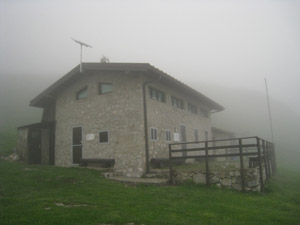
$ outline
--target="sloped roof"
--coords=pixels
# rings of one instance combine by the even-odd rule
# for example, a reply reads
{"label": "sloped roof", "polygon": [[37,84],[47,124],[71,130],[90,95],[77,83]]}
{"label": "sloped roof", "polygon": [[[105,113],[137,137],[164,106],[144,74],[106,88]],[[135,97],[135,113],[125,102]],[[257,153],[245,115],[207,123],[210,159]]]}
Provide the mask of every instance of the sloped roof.
{"label": "sloped roof", "polygon": [[[206,105],[214,110],[220,111],[224,109],[224,107],[202,94],[176,79],[153,66],[147,63],[82,63],[82,69],[84,72],[89,71],[108,71],[141,72],[151,72],[149,74],[160,76],[160,81],[170,85],[175,86],[190,95],[192,95],[198,98]],[[46,89],[40,94],[30,101],[30,106],[43,107],[43,103],[46,98],[53,95],[54,93],[66,83],[69,82],[79,76],[80,76],[80,66],[78,65],[69,72],[54,83]]]}

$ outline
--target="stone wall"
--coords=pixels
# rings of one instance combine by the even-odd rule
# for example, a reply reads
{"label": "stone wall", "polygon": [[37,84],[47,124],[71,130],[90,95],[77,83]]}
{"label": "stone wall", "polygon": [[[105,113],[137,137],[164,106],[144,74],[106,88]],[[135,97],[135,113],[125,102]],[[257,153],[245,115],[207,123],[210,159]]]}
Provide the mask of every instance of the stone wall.
{"label": "stone wall", "polygon": [[[106,72],[83,73],[82,76],[68,85],[57,95],[55,116],[56,122],[55,164],[61,166],[75,166],[72,162],[72,129],[75,127],[82,127],[83,138],[82,143],[83,147],[82,154],[83,158],[115,159],[115,171],[126,176],[139,177],[145,173],[145,145],[143,107],[143,98],[142,87],[144,82],[152,79],[151,77],[141,73],[131,72]],[[188,102],[204,109],[209,110],[207,107],[201,104],[200,100],[191,99],[187,95],[159,82],[153,82],[146,87],[146,94],[149,135],[149,158],[168,158],[168,145],[169,143],[166,139],[166,130],[171,131],[171,138],[173,142],[174,131],[180,133],[180,125],[186,125],[186,131],[187,141],[195,141],[194,129],[198,129],[199,136],[199,140],[205,140],[205,131],[209,136],[206,138],[211,138],[211,131],[210,118],[206,118],[200,115],[199,111],[195,114],[188,112]],[[166,93],[166,102],[164,103],[150,98],[149,89],[149,85]],[[98,83],[112,83],[113,88],[112,92],[100,95],[98,93]],[[183,110],[173,107],[171,103],[171,95],[185,100],[185,109]],[[77,101],[75,97],[76,92],[85,87],[88,87],[88,97]],[[99,143],[99,131],[109,131],[109,143]],[[150,135],[150,127],[157,128],[158,132],[158,140],[151,140]],[[87,135],[95,137],[91,139],[86,138]]]}
{"label": "stone wall", "polygon": [[[205,141],[205,132],[207,132],[207,137],[210,141],[211,137],[211,119],[203,116],[199,113],[200,108],[209,111],[211,110],[206,106],[201,103],[201,99],[196,99],[189,96],[172,87],[162,84],[158,82],[155,82],[148,85],[150,87],[152,87],[165,93],[165,102],[162,102],[155,99],[150,98],[149,88],[147,87],[147,97],[148,119],[148,127],[157,128],[158,132],[158,140],[152,140],[149,138],[149,158],[168,158],[168,144],[171,144],[166,139],[166,130],[171,131],[171,141],[174,142],[174,133],[179,133],[180,141],[182,141],[181,132],[181,125],[184,125],[186,128],[186,142],[191,142],[195,141],[195,135],[194,130],[197,129],[198,131],[199,141]],[[176,107],[172,106],[171,96],[174,96],[183,100],[185,108],[184,109],[180,109]],[[192,113],[188,111],[188,102],[196,106],[198,111],[197,114]]]}
{"label": "stone wall", "polygon": [[[242,190],[241,181],[241,177],[240,170],[235,170],[233,171],[210,171],[210,183],[217,186],[217,187],[221,187],[238,190]],[[175,171],[174,178],[175,182],[180,182],[191,181],[198,184],[206,184],[206,172],[197,172],[195,171],[191,172],[187,172]],[[260,180],[259,167],[249,168],[245,169],[245,179],[246,191],[260,191]],[[265,171],[263,167],[264,182],[266,180]]]}
{"label": "stone wall", "polygon": [[18,131],[17,139],[16,152],[20,157],[21,160],[27,161],[28,147],[27,148],[28,140],[27,138],[28,134],[28,128],[19,128]]}
{"label": "stone wall", "polygon": [[[145,170],[145,148],[142,100],[142,75],[129,72],[97,72],[88,74],[83,72],[82,77],[73,82],[61,91],[58,95],[56,101],[56,131],[55,136],[56,140],[55,147],[55,164],[61,166],[73,166],[72,159],[72,129],[79,126],[82,127],[83,138],[82,143],[83,147],[82,154],[82,158],[92,158],[115,159],[115,170],[127,176],[141,176]],[[105,83],[112,83],[112,92],[98,95],[98,82]],[[88,89],[88,97],[80,100],[75,99],[76,92],[86,86]],[[99,131],[108,131],[110,140],[106,143],[99,143]],[[91,139],[86,138],[88,134],[95,137]]]}

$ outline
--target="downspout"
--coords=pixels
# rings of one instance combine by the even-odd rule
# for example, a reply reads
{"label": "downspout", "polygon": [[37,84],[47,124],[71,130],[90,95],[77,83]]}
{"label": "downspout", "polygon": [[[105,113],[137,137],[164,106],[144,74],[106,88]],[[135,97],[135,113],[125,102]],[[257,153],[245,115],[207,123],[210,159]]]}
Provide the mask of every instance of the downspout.
{"label": "downspout", "polygon": [[161,75],[158,79],[147,81],[143,83],[143,108],[144,120],[144,124],[145,142],[145,150],[146,168],[146,173],[148,173],[150,172],[149,155],[149,147],[148,130],[147,112],[146,91],[146,85],[147,85],[156,81],[162,80],[161,79],[162,76]]}

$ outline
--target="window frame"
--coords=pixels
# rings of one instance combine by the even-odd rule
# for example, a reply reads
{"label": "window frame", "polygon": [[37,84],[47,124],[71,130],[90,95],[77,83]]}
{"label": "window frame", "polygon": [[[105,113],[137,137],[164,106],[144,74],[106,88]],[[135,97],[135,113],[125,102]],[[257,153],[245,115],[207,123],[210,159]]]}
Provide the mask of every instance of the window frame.
{"label": "window frame", "polygon": [[198,110],[196,105],[189,103],[188,104],[188,112],[190,112],[196,114],[198,113]]}
{"label": "window frame", "polygon": [[[109,143],[110,135],[109,136],[109,131],[107,130],[101,130],[98,132],[99,138],[99,142],[100,144],[104,144]],[[107,134],[107,141],[105,142],[101,142],[101,141],[100,137],[101,139],[100,133],[104,133],[105,131]]]}
{"label": "window frame", "polygon": [[[171,100],[172,106],[183,110],[185,109],[184,100],[174,96],[171,96]],[[180,103],[180,107],[179,105],[178,103]]]}
{"label": "window frame", "polygon": [[[102,82],[98,82],[98,95],[101,95],[111,93],[113,90],[113,84],[111,83]],[[103,93],[102,94],[102,89],[101,85],[111,85],[111,91]]]}
{"label": "window frame", "polygon": [[[166,136],[164,137],[166,137],[166,141],[169,142],[171,142],[172,141],[171,132],[170,130],[166,130],[165,132]],[[168,137],[169,137],[169,138],[168,139]]]}
{"label": "window frame", "polygon": [[[162,91],[152,87],[149,87],[149,94],[150,98],[154,99],[161,102],[166,103],[166,96],[165,92]],[[160,93],[162,97],[160,100],[159,95]]]}
{"label": "window frame", "polygon": [[[157,141],[158,139],[158,129],[153,127],[151,127],[150,130],[150,139],[153,141]],[[153,135],[152,130],[156,132],[155,133],[156,139],[154,139],[152,133]]]}
{"label": "window frame", "polygon": [[200,108],[200,115],[205,118],[210,118],[210,116],[209,111],[204,109]]}
{"label": "window frame", "polygon": [[[78,100],[86,99],[88,96],[88,86],[84,86],[84,87],[77,91],[75,95],[75,99]],[[84,91],[85,91],[86,91],[86,96],[81,98],[79,98],[79,94]]]}
{"label": "window frame", "polygon": [[199,134],[199,130],[200,129],[196,128],[194,130],[194,136],[195,142],[199,142],[200,141]]}

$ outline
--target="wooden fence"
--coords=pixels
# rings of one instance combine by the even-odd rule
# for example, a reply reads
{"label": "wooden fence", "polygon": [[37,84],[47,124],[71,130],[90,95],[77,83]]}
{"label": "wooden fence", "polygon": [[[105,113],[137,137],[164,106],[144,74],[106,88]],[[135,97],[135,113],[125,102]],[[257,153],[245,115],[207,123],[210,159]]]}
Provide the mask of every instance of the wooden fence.
{"label": "wooden fence", "polygon": [[274,144],[258,137],[245,137],[243,138],[224,139],[195,142],[173,143],[169,145],[169,160],[170,184],[174,183],[174,162],[179,160],[192,159],[204,159],[206,172],[206,184],[210,186],[210,162],[212,158],[224,157],[228,158],[235,157],[239,157],[242,191],[245,191],[245,157],[248,157],[252,164],[259,167],[259,174],[261,191],[264,191],[264,181],[263,174],[265,170],[266,181],[276,172],[276,162]]}

